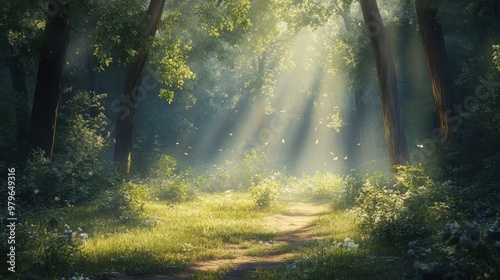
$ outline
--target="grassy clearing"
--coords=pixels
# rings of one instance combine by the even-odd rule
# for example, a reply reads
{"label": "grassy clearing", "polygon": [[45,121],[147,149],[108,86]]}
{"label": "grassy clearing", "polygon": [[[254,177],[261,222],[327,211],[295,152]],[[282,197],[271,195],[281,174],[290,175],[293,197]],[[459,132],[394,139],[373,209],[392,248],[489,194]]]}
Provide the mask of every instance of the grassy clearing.
{"label": "grassy clearing", "polygon": [[385,244],[375,244],[365,238],[355,222],[355,215],[347,211],[334,211],[329,214],[318,218],[314,221],[314,225],[310,232],[314,234],[323,234],[328,236],[324,239],[306,241],[298,254],[281,267],[276,269],[258,269],[245,279],[260,279],[264,280],[291,279],[400,279],[409,261],[402,254],[394,255],[394,248],[390,248]]}
{"label": "grassy clearing", "polygon": [[[271,213],[287,210],[282,207],[277,207],[265,209],[257,209],[249,194],[227,192],[222,194],[210,195],[202,195],[196,200],[179,204],[171,205],[159,202],[149,202],[144,205],[144,217],[132,225],[120,224],[105,216],[94,213],[97,209],[81,208],[72,209],[68,215],[68,221],[73,224],[78,225],[89,234],[89,238],[83,245],[81,249],[81,259],[78,263],[78,268],[88,273],[117,272],[121,273],[125,272],[144,273],[178,269],[199,260],[218,258],[234,258],[234,252],[225,248],[225,244],[238,244],[243,243],[259,248],[259,241],[272,241],[276,234],[261,225],[263,218]],[[256,253],[261,249],[255,249]]]}

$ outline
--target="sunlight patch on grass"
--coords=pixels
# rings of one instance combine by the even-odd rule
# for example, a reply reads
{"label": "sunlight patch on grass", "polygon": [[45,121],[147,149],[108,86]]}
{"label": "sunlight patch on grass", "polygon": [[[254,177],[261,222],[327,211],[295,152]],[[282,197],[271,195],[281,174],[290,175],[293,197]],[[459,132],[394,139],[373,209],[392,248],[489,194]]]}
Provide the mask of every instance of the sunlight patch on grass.
{"label": "sunlight patch on grass", "polygon": [[121,225],[103,217],[88,218],[90,213],[88,209],[80,211],[76,210],[69,214],[69,218],[73,223],[82,225],[89,233],[90,237],[81,248],[81,267],[91,267],[97,272],[112,268],[119,271],[139,268],[140,272],[148,272],[183,267],[198,260],[220,258],[233,258],[235,253],[224,248],[224,244],[231,243],[237,244],[247,241],[253,243],[262,240],[272,240],[276,234],[262,226],[261,220],[274,209],[259,210],[255,207],[253,202],[248,194],[233,193],[230,197],[224,194],[214,195],[204,195],[194,201],[171,205],[159,202],[149,202],[144,205],[144,220],[128,226]]}
{"label": "sunlight patch on grass", "polygon": [[327,215],[324,215],[319,217],[313,221],[313,227],[311,230],[312,234],[326,235],[336,240],[343,240],[348,237],[355,240],[360,240],[361,234],[357,225],[356,220],[355,214],[347,211],[334,210],[334,211]]}

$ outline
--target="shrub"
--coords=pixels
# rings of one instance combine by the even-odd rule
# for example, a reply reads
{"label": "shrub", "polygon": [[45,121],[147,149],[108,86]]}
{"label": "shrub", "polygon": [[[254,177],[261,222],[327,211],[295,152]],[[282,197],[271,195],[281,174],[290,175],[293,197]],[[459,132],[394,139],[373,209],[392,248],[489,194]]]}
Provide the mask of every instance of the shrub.
{"label": "shrub", "polygon": [[[27,163],[21,179],[23,187],[19,195],[24,200],[42,206],[52,206],[54,198],[58,197],[59,204],[84,204],[92,202],[98,196],[115,185],[119,177],[113,166],[106,161],[106,155],[111,141],[110,134],[103,135],[102,130],[106,123],[106,118],[102,113],[103,108],[99,102],[105,95],[92,96],[87,92],[80,92],[60,108],[57,134],[52,162],[49,161],[41,151],[34,151]],[[97,113],[93,115],[89,114],[91,109],[95,109]]]}
{"label": "shrub", "polygon": [[176,202],[182,202],[187,201],[195,197],[195,192],[193,187],[191,183],[183,176],[178,175],[167,179],[158,179],[151,181],[153,188],[152,196],[157,199],[165,201]]}
{"label": "shrub", "polygon": [[259,184],[251,188],[252,199],[258,207],[269,207],[277,202],[278,191],[279,185],[280,187],[280,182],[273,177],[268,177],[260,182]]}
{"label": "shrub", "polygon": [[167,155],[163,155],[159,159],[154,166],[153,173],[159,178],[168,178],[172,176],[177,167],[177,161],[172,157]]}
{"label": "shrub", "polygon": [[272,174],[267,166],[265,154],[260,153],[255,149],[250,152],[246,152],[241,160],[235,161],[225,161],[223,164],[217,165],[205,172],[196,179],[195,183],[200,190],[211,192],[218,192],[230,190],[247,190],[256,185],[264,178]]}
{"label": "shrub", "polygon": [[357,199],[359,196],[363,187],[363,181],[361,176],[356,170],[352,170],[351,172],[343,177],[339,187],[335,188],[332,194],[332,203],[334,208],[341,209],[348,209],[354,207]]}
{"label": "shrub", "polygon": [[375,175],[366,180],[365,184],[357,201],[356,211],[361,221],[361,226],[375,237],[394,242],[404,242],[433,233],[439,221],[447,218],[446,192],[439,188],[432,179],[425,175],[423,168],[412,166],[398,168],[398,173],[394,176]]}
{"label": "shrub", "polygon": [[341,184],[341,177],[331,173],[327,172],[321,172],[317,171],[314,176],[310,177],[311,185],[312,183],[311,195],[313,199],[320,199],[318,200],[328,199],[332,198],[333,194],[339,192]]}
{"label": "shrub", "polygon": [[148,182],[151,194],[151,196],[159,200],[174,202],[182,202],[191,199],[196,195],[192,184],[185,174],[176,174],[177,161],[173,157],[163,154],[157,162],[152,172],[157,175],[157,178]]}
{"label": "shrub", "polygon": [[149,198],[149,193],[146,186],[143,184],[129,182],[121,184],[115,189],[106,190],[104,194],[99,197],[94,203],[97,204],[101,211],[114,215],[118,215],[119,221],[125,222],[134,220],[139,217],[143,209],[144,202]]}
{"label": "shrub", "polygon": [[[442,279],[447,276],[458,275],[462,277],[453,279],[500,279],[500,221],[498,218],[495,222],[482,224],[460,224],[456,222],[446,224],[445,228],[442,235],[442,239],[446,244],[445,252],[448,258],[440,264],[435,263],[428,269],[423,269],[422,273],[425,279]],[[443,247],[439,243],[437,247]]]}
{"label": "shrub", "polygon": [[60,210],[47,210],[41,215],[37,215],[27,219],[23,223],[19,223],[17,229],[17,234],[18,251],[16,251],[18,263],[16,266],[16,274],[34,277],[29,279],[37,279],[41,277],[45,279],[51,279],[69,274],[74,268],[79,252],[79,248],[84,241],[88,238],[88,234],[78,227],[71,226],[66,222],[64,212]]}
{"label": "shrub", "polygon": [[258,184],[262,179],[271,174],[267,164],[266,157],[264,153],[260,152],[256,149],[252,149],[252,152],[246,152],[243,158],[238,166],[239,168],[237,174],[233,174],[239,178],[239,186],[243,189],[247,189]]}

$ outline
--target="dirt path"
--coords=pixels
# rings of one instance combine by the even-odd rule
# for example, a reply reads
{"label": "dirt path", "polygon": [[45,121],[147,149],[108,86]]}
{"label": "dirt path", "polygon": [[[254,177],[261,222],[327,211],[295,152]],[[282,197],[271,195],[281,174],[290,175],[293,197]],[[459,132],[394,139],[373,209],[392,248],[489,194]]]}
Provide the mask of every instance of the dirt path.
{"label": "dirt path", "polygon": [[[277,232],[277,236],[273,242],[262,242],[262,246],[271,246],[269,253],[262,256],[254,257],[247,254],[248,249],[238,245],[227,245],[228,250],[233,250],[235,257],[230,259],[221,259],[201,261],[180,272],[168,275],[159,275],[137,276],[131,279],[143,280],[164,279],[187,279],[195,272],[200,271],[215,270],[220,267],[232,267],[231,271],[223,278],[228,280],[237,279],[242,279],[244,276],[253,271],[258,267],[270,267],[282,263],[287,259],[293,256],[295,251],[300,248],[304,241],[323,237],[310,234],[311,222],[316,218],[327,213],[329,209],[329,205],[325,204],[320,205],[304,203],[296,203],[290,205],[291,211],[287,213],[281,213],[270,216],[265,219],[265,226],[271,228]],[[273,250],[274,246],[278,250]]]}

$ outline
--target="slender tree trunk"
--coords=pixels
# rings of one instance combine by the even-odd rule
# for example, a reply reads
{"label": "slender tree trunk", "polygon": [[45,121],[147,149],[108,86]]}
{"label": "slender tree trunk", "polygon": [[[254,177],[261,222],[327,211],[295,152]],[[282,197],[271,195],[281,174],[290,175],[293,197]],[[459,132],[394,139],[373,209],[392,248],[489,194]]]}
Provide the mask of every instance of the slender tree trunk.
{"label": "slender tree trunk", "polygon": [[441,142],[443,143],[453,138],[454,133],[452,120],[454,119],[452,106],[455,94],[453,82],[450,71],[444,39],[442,27],[437,17],[437,10],[433,5],[431,0],[415,0],[421,38],[425,51],[428,69],[432,86],[433,94],[437,108],[438,120],[440,131]]}
{"label": "slender tree trunk", "polygon": [[380,13],[377,4],[376,0],[360,0],[361,7],[367,31],[371,41],[376,63],[382,106],[385,134],[391,165],[403,165],[407,163],[409,159],[406,141],[400,109],[394,61]]}
{"label": "slender tree trunk", "polygon": [[[359,150],[357,158],[358,162],[362,163],[364,156],[364,135],[366,118],[365,109],[364,103],[362,97],[364,94],[364,90],[360,88],[356,88],[354,93],[355,97],[355,104],[357,119],[357,129],[355,132],[356,137],[355,150]],[[357,146],[360,145],[360,147]]]}
{"label": "slender tree trunk", "polygon": [[257,139],[259,139],[259,144],[260,144],[259,148],[261,152],[267,155],[268,153],[268,145],[271,144],[266,142],[268,138],[272,138],[272,135],[265,135],[266,129],[266,97],[261,91],[264,84],[264,75],[267,53],[265,49],[258,59],[258,92],[259,96],[257,96],[258,101],[257,106],[258,106],[257,113]]}
{"label": "slender tree trunk", "polygon": [[70,30],[68,8],[66,4],[62,4],[55,0],[49,1],[49,15],[47,18],[45,29],[45,36],[42,47],[40,51],[40,56],[35,93],[31,118],[33,138],[33,146],[42,149],[47,157],[52,158],[53,148],[56,130],[56,125],[61,79],[69,37]]}
{"label": "slender tree trunk", "polygon": [[[138,105],[137,100],[137,96],[139,93],[141,78],[144,71],[145,64],[148,56],[148,51],[141,51],[134,62],[130,66],[128,71],[120,105],[121,110],[118,114],[116,128],[116,141],[114,153],[114,160],[121,172],[127,175],[130,173],[133,136],[134,118],[136,109]],[[165,0],[151,0],[147,13],[145,24],[147,25],[149,36],[154,36],[160,22],[165,2]]]}

